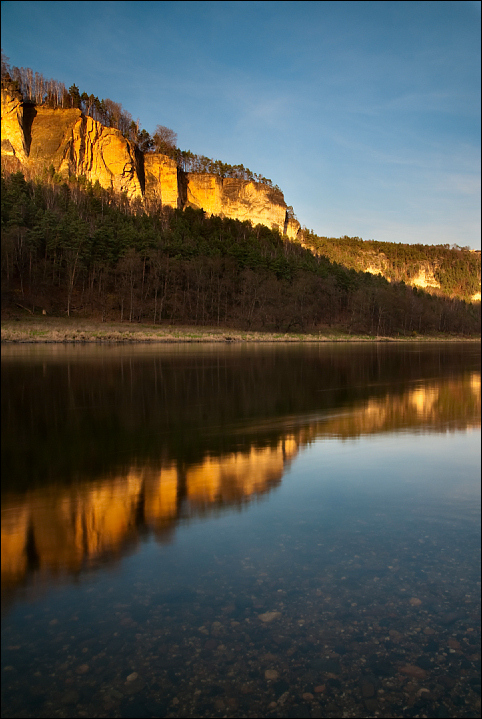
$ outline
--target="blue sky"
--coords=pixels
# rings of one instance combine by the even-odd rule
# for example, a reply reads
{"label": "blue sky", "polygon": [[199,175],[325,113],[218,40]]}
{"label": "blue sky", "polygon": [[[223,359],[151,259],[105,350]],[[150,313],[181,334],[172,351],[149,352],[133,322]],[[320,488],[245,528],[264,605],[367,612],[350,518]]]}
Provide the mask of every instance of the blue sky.
{"label": "blue sky", "polygon": [[480,65],[480,2],[211,2],[2,2],[2,47],[12,65],[27,67],[97,96],[118,102],[151,133],[159,123],[176,131],[180,148],[235,164],[240,163],[278,183],[302,224],[324,236],[346,235],[385,241],[433,244],[448,243],[480,249]]}

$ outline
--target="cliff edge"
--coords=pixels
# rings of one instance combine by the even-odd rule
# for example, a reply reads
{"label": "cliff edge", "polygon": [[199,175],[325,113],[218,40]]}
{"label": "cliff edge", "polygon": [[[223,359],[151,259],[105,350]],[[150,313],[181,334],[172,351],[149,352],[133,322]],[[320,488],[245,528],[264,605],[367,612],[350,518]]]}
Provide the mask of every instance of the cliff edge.
{"label": "cliff edge", "polygon": [[2,165],[25,172],[32,177],[52,166],[60,175],[84,176],[94,184],[97,180],[104,189],[125,194],[130,201],[136,198],[159,202],[163,205],[178,208],[192,207],[202,209],[207,213],[275,228],[292,239],[296,239],[300,230],[299,222],[288,217],[287,207],[282,193],[265,184],[234,178],[221,178],[213,174],[183,173],[172,158],[156,153],[142,153],[134,143],[125,138],[119,130],[107,127],[85,115],[78,109],[53,109],[24,102],[21,95],[11,88],[3,86],[1,90],[1,138]]}

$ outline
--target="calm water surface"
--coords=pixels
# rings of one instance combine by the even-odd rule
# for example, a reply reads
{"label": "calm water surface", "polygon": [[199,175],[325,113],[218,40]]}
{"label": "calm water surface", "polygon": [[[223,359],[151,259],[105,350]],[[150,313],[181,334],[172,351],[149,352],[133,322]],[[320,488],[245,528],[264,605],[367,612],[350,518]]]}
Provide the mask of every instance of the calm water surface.
{"label": "calm water surface", "polygon": [[317,346],[148,346],[126,347],[11,346],[2,348],[2,717],[477,717],[480,713],[480,351],[478,344],[325,345]]}

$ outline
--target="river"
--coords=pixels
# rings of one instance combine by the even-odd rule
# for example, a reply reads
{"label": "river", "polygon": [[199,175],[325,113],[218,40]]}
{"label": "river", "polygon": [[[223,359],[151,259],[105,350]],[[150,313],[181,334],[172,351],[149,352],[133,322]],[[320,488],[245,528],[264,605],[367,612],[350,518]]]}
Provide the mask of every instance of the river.
{"label": "river", "polygon": [[2,347],[2,717],[417,717],[475,717],[480,715],[480,348],[476,343],[324,344],[316,345],[148,345],[124,346],[20,345]]}

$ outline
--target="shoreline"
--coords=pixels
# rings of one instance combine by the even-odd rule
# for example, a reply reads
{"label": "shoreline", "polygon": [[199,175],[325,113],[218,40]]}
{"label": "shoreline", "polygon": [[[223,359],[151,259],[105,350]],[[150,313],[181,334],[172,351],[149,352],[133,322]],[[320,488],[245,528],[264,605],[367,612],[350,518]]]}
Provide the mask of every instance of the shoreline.
{"label": "shoreline", "polygon": [[227,328],[172,325],[162,325],[110,322],[103,323],[90,320],[73,320],[66,318],[24,318],[1,321],[1,344],[39,343],[50,344],[68,343],[73,344],[101,344],[162,343],[166,344],[181,343],[293,343],[360,342],[480,342],[480,337],[468,337],[452,335],[441,335],[383,336],[346,333],[340,330],[327,330],[313,333],[241,331]]}

